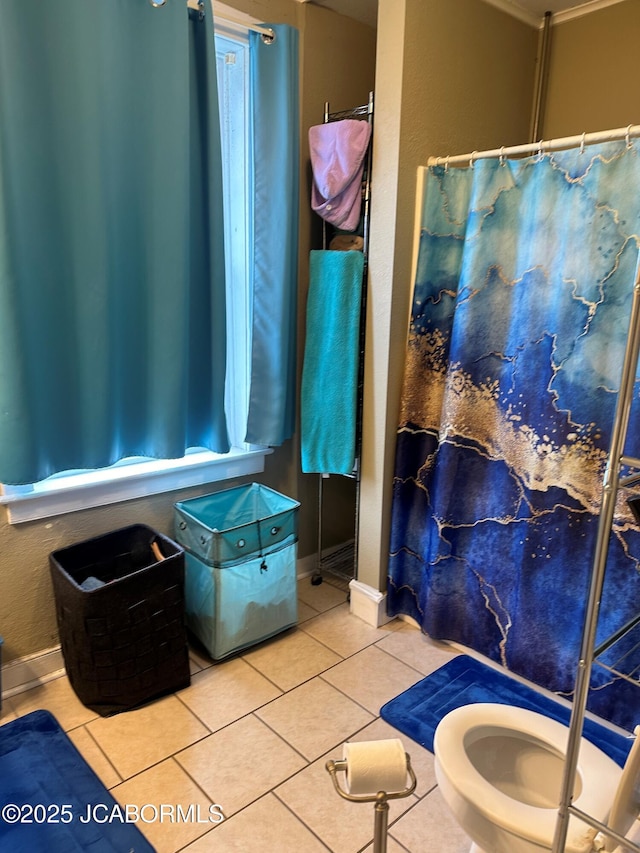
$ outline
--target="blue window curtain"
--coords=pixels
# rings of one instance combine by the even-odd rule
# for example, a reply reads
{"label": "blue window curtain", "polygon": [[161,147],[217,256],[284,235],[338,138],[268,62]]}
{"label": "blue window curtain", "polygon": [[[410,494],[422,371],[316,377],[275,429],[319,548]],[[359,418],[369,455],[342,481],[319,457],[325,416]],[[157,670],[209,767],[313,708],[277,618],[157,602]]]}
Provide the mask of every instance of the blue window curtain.
{"label": "blue window curtain", "polygon": [[[604,472],[619,384],[640,243],[640,148],[637,139],[515,161],[481,160],[468,169],[435,167],[428,172],[422,207],[420,243],[396,453],[388,588],[390,613],[412,615],[431,637],[459,642],[541,686],[571,697],[596,538]],[[636,616],[640,587],[640,532],[622,491],[616,507],[598,628],[599,642]],[[587,707],[631,731],[637,722],[638,700],[632,684],[596,666]],[[628,652],[637,667],[637,632],[600,658],[611,667]],[[639,456],[638,383],[635,388],[627,454]]]}
{"label": "blue window curtain", "polygon": [[272,43],[265,42],[259,33],[250,33],[251,57],[251,95],[253,106],[253,169],[254,173],[252,319],[251,381],[246,441],[265,445],[279,445],[293,434],[295,417],[297,289],[299,194],[299,107],[298,32],[287,25],[270,25],[277,35]]}
{"label": "blue window curtain", "polygon": [[213,27],[209,3],[203,20],[179,1],[159,6],[128,0],[58,0],[54,3],[25,3],[20,0],[4,0],[0,5],[0,481],[11,484],[34,482],[65,469],[105,467],[128,455],[179,458],[188,446],[203,446],[222,453],[229,449],[224,410],[225,355],[225,304],[220,149]]}

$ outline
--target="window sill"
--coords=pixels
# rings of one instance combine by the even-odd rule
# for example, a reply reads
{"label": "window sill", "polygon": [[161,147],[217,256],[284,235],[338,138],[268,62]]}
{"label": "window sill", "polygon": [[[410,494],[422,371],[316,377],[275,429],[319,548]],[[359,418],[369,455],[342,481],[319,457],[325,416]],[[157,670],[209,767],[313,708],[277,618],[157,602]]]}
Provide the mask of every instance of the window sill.
{"label": "window sill", "polygon": [[24,491],[17,489],[8,494],[0,494],[0,504],[7,506],[7,519],[10,524],[39,520],[83,509],[93,508],[133,499],[264,472],[264,458],[273,450],[265,447],[247,449],[234,448],[227,454],[216,454],[205,450],[191,454],[182,459],[159,462],[149,461],[114,467],[97,472],[52,479],[38,484],[34,490]]}

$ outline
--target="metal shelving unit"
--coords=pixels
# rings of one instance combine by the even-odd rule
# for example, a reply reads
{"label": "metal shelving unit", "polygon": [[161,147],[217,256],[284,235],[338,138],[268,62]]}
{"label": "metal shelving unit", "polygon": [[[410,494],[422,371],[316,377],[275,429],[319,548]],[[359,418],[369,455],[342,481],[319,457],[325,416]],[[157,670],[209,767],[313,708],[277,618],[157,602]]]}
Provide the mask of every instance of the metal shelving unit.
{"label": "metal shelving unit", "polygon": [[[631,620],[600,645],[596,647],[596,633],[609,544],[617,496],[620,490],[640,483],[640,458],[623,456],[628,429],[633,392],[640,350],[640,263],[637,269],[624,360],[608,458],[603,481],[603,488],[588,600],[576,677],[562,789],[552,853],[564,853],[570,816],[574,815],[607,838],[624,845],[623,849],[640,853],[640,846],[626,839],[601,822],[574,806],[572,800],[589,687],[593,665],[601,665],[597,658],[634,630],[640,635],[640,614]],[[616,661],[615,669],[608,664],[606,668],[640,687],[637,676],[633,676],[633,667],[622,657]],[[625,469],[635,472],[623,475]]]}
{"label": "metal shelving unit", "polygon": [[[364,263],[360,323],[360,347],[358,373],[358,385],[356,423],[356,442],[355,465],[353,472],[347,476],[355,481],[355,529],[353,542],[342,547],[338,553],[332,552],[326,555],[323,548],[323,524],[324,480],[330,475],[320,474],[318,482],[318,557],[317,568],[311,583],[318,584],[322,582],[323,574],[327,573],[344,584],[357,575],[360,489],[360,469],[363,397],[365,329],[366,319],[368,250],[369,242],[372,153],[373,140],[371,137],[365,158],[362,185],[362,227]],[[370,91],[367,103],[350,109],[335,112],[331,112],[329,102],[325,102],[323,121],[325,123],[349,119],[365,120],[373,127],[374,107],[374,93]],[[327,222],[323,220],[322,249],[328,249],[328,229]]]}

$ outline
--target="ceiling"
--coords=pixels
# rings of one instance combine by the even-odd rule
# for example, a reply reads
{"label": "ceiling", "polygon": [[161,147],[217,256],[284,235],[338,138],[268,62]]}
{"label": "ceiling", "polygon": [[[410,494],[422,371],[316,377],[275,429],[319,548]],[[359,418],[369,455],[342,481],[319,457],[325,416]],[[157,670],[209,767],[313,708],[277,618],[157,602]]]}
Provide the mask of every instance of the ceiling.
{"label": "ceiling", "polygon": [[[541,21],[547,11],[554,13],[566,13],[581,8],[580,13],[585,13],[603,5],[603,0],[485,0],[533,23],[538,19]],[[299,2],[312,2],[338,12],[375,28],[377,21],[377,12],[378,0],[299,0]]]}

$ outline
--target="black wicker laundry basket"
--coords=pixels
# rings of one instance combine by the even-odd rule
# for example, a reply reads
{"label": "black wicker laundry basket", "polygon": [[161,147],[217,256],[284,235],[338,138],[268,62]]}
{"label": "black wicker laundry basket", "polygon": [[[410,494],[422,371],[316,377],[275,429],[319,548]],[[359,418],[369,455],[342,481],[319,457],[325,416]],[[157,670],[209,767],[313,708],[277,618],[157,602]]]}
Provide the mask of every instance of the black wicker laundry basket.
{"label": "black wicker laundry basket", "polygon": [[190,685],[190,675],[184,611],[184,552],[179,545],[144,525],[134,525],[52,552],[49,559],[62,652],[70,683],[82,703],[103,716],[130,709],[159,696]]}

